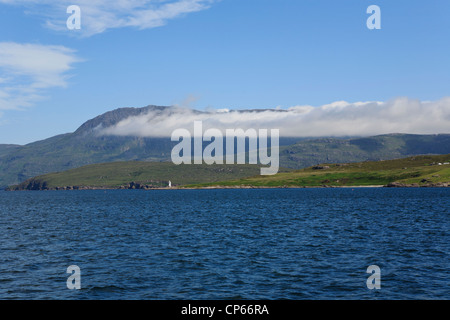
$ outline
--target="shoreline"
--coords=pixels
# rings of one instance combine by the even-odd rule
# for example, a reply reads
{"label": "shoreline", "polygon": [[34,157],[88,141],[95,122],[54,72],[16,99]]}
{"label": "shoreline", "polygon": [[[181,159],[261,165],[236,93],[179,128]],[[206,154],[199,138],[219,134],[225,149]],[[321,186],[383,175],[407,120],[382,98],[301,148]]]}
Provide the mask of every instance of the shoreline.
{"label": "shoreline", "polygon": [[418,185],[420,184],[406,184],[395,182],[384,185],[365,185],[343,186],[322,185],[320,186],[252,186],[248,185],[230,186],[217,185],[213,186],[200,186],[196,187],[182,186],[165,187],[143,188],[134,188],[112,187],[89,187],[83,186],[61,187],[38,189],[23,189],[17,190],[9,189],[5,189],[2,191],[70,191],[93,190],[143,190],[147,191],[156,190],[204,190],[227,189],[295,189],[318,188],[322,189],[329,188],[345,188],[349,189],[362,188],[428,188],[432,187],[437,188],[443,188],[450,187],[450,183],[437,183]]}

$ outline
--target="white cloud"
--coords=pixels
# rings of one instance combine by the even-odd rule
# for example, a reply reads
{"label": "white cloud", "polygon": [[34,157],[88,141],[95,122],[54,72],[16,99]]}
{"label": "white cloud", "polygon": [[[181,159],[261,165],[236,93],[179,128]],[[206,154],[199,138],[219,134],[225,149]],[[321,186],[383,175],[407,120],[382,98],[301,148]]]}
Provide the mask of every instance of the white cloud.
{"label": "white cloud", "polygon": [[384,102],[363,102],[349,103],[342,101],[317,107],[309,106],[297,106],[284,110],[244,111],[230,111],[222,109],[200,113],[191,109],[181,108],[172,108],[164,112],[153,111],[141,116],[127,118],[114,126],[106,128],[99,128],[99,133],[107,135],[136,136],[144,137],[153,136],[170,136],[175,129],[186,128],[192,132],[194,120],[203,120],[203,129],[216,128],[221,130],[237,128],[272,129],[279,129],[282,136],[299,137],[344,136],[365,136],[392,133],[430,134],[439,133],[450,133],[450,96],[437,101],[431,102],[424,102],[407,98],[399,98]]}
{"label": "white cloud", "polygon": [[168,20],[176,18],[189,13],[196,12],[208,9],[213,3],[220,0],[117,0],[113,1],[107,0],[62,0],[58,1],[50,0],[0,0],[0,3],[14,5],[21,5],[26,7],[28,12],[43,16],[46,22],[46,26],[55,30],[66,30],[66,21],[69,16],[66,12],[67,7],[71,5],[78,5],[81,9],[81,19],[82,27],[80,32],[84,36],[91,36],[95,34],[101,33],[109,29],[128,27],[135,27],[141,29],[145,29],[157,27],[165,25]]}
{"label": "white cloud", "polygon": [[38,100],[42,99],[46,89],[54,87],[65,87],[67,84],[68,72],[74,63],[80,61],[75,55],[74,51],[68,48],[62,46],[58,46],[33,44],[22,44],[11,42],[0,42],[0,110],[13,109],[18,109],[31,106]]}

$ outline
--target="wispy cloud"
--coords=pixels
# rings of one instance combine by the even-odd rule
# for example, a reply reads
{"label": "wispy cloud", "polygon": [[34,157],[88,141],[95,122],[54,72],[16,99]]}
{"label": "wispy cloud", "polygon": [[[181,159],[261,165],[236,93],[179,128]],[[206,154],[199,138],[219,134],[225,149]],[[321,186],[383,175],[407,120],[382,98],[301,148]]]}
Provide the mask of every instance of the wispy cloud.
{"label": "wispy cloud", "polygon": [[66,30],[66,21],[69,16],[66,12],[67,7],[71,5],[78,5],[81,9],[81,15],[82,26],[80,33],[84,36],[90,36],[101,33],[109,29],[128,27],[134,27],[140,29],[145,29],[157,27],[165,25],[168,20],[176,18],[189,13],[196,12],[208,9],[213,3],[220,0],[119,0],[115,1],[105,0],[62,0],[58,1],[50,0],[0,0],[0,3],[14,5],[20,5],[25,7],[28,12],[42,16],[45,20],[46,27],[56,30]]}
{"label": "wispy cloud", "polygon": [[348,136],[365,136],[392,133],[430,134],[439,133],[450,133],[450,96],[437,101],[427,102],[405,98],[399,98],[384,102],[365,102],[349,103],[343,101],[317,107],[309,106],[297,106],[282,110],[278,109],[259,111],[231,111],[224,109],[199,113],[191,109],[181,108],[170,108],[164,112],[154,111],[141,116],[127,118],[114,126],[106,128],[99,128],[99,133],[106,135],[133,136],[147,137],[152,136],[170,136],[174,129],[185,128],[192,132],[194,120],[202,120],[204,129],[215,128],[222,130],[235,128],[274,129],[280,129],[281,136],[300,137]]}
{"label": "wispy cloud", "polygon": [[73,50],[62,46],[58,46],[34,44],[23,44],[11,42],[0,42],[0,110],[14,109],[18,109],[31,106],[38,100],[42,99],[46,89],[57,87],[66,87],[68,76],[67,72],[71,69],[73,64],[81,60],[77,58]]}

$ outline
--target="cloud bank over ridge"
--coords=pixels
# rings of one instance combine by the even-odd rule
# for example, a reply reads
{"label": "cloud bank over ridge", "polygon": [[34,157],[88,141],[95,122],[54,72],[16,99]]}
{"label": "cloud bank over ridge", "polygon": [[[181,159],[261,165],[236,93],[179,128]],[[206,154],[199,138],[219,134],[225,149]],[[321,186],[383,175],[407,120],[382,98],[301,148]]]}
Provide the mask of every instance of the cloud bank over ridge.
{"label": "cloud bank over ridge", "polygon": [[185,128],[192,132],[194,121],[203,121],[203,129],[214,128],[222,130],[240,128],[245,130],[250,128],[257,129],[280,129],[280,136],[293,137],[355,136],[366,136],[393,133],[427,134],[450,133],[450,97],[446,97],[436,101],[421,101],[402,97],[383,102],[362,102],[350,103],[341,101],[317,107],[309,106],[296,106],[286,109],[252,110],[246,111],[228,110],[224,109],[202,112],[186,108],[174,107],[162,112],[158,111],[151,111],[146,114],[125,119],[113,126],[106,128],[98,128],[98,133],[102,135],[134,136],[143,137],[170,137],[174,129]]}

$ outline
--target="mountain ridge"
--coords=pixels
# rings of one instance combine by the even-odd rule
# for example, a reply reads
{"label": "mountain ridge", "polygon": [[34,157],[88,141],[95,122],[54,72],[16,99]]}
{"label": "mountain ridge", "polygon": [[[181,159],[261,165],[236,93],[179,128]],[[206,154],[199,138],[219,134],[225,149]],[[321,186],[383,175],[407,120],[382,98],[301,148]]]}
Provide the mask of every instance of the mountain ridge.
{"label": "mountain ridge", "polygon": [[147,113],[151,111],[157,111],[161,112],[171,108],[167,106],[162,106],[150,105],[145,107],[139,108],[129,107],[123,108],[119,108],[106,112],[87,121],[82,124],[73,134],[79,134],[84,133],[87,131],[91,131],[95,129],[100,126],[107,127],[115,125],[121,121],[127,118],[142,115]]}

